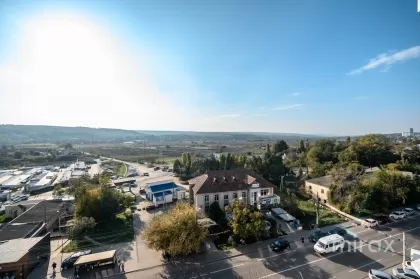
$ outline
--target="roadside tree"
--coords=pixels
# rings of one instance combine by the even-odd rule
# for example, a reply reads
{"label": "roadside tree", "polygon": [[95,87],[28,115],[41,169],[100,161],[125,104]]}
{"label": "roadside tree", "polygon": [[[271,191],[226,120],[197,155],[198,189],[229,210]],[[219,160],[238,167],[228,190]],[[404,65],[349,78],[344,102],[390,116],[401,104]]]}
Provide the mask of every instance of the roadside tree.
{"label": "roadside tree", "polygon": [[142,236],[148,248],[151,249],[165,252],[173,256],[184,255],[198,251],[202,242],[203,242],[207,235],[207,229],[197,223],[195,209],[191,206],[185,203],[177,203],[173,208],[166,213],[153,218],[146,228]]}

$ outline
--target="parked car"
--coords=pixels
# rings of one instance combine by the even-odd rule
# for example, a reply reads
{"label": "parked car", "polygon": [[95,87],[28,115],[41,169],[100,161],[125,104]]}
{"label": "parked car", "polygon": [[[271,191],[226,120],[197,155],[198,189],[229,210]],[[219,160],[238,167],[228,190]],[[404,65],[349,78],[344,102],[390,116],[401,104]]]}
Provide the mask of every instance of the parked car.
{"label": "parked car", "polygon": [[155,168],[154,166],[154,171],[156,171],[160,169],[160,167],[156,166]]}
{"label": "parked car", "polygon": [[154,205],[151,205],[147,206],[143,209],[147,211],[156,209],[157,207]]}
{"label": "parked car", "polygon": [[271,249],[276,252],[282,251],[286,249],[290,249],[290,244],[288,240],[283,239],[279,239],[270,245]]}
{"label": "parked car", "polygon": [[340,227],[335,227],[331,229],[327,232],[329,234],[327,235],[337,234],[341,236],[343,236],[347,235],[347,231],[344,229]]}
{"label": "parked car", "polygon": [[328,233],[326,232],[324,232],[320,230],[318,231],[317,231],[313,233],[308,237],[309,241],[314,242],[314,243],[318,241],[321,238],[328,235]]}
{"label": "parked car", "polygon": [[393,212],[388,216],[392,219],[397,219],[395,220],[402,219],[405,217],[405,213],[401,211],[395,211]]}
{"label": "parked car", "polygon": [[389,274],[385,272],[379,270],[371,269],[368,273],[370,279],[393,279],[393,277]]}
{"label": "parked car", "polygon": [[363,224],[363,226],[367,228],[371,228],[375,227],[379,225],[378,221],[374,220],[376,219],[369,218],[368,220],[367,218]]}
{"label": "parked car", "polygon": [[410,208],[405,208],[401,211],[404,212],[406,216],[413,215],[414,213],[414,209]]}
{"label": "parked car", "polygon": [[143,175],[144,176],[149,176],[149,173],[148,172],[144,172]]}
{"label": "parked car", "polygon": [[67,269],[73,267],[74,263],[82,256],[84,256],[90,254],[91,254],[92,251],[90,250],[83,250],[85,251],[80,251],[73,254],[69,257],[63,260],[61,264],[61,269]]}
{"label": "parked car", "polygon": [[388,223],[392,222],[392,221],[389,217],[388,215],[384,214],[375,214],[377,215],[373,215],[373,220],[374,218],[377,222],[378,220],[379,225],[387,224]]}
{"label": "parked car", "polygon": [[145,192],[146,194],[145,189],[140,189],[139,192],[139,194],[145,194]]}
{"label": "parked car", "polygon": [[420,275],[418,273],[411,269],[401,268],[395,268],[392,270],[394,275],[396,278],[407,279],[420,279]]}
{"label": "parked car", "polygon": [[[173,171],[172,168],[168,168],[167,172],[172,172]],[[419,210],[420,210],[420,209],[419,208]]]}

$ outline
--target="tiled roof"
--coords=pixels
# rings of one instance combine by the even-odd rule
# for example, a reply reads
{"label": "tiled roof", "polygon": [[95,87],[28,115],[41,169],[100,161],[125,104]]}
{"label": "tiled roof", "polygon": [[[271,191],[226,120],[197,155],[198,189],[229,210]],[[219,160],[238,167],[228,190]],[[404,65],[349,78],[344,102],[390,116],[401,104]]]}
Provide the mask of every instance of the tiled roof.
{"label": "tiled roof", "polygon": [[315,184],[329,188],[330,187],[332,182],[331,179],[332,179],[331,176],[324,176],[320,177],[307,180],[305,181]]}
{"label": "tiled roof", "polygon": [[207,173],[189,180],[189,184],[193,184],[194,185],[193,189],[195,194],[212,193],[220,192],[237,191],[244,190],[249,188],[251,184],[255,183],[259,183],[261,188],[270,188],[275,186],[269,182],[259,175],[249,170],[245,169],[237,169],[231,170],[211,171]]}

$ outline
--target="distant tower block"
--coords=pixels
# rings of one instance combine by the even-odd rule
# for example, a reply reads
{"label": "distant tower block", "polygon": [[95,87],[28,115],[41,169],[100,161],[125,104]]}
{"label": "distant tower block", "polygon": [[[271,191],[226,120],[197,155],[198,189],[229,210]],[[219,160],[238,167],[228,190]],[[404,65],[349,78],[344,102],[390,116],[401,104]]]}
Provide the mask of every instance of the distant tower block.
{"label": "distant tower block", "polygon": [[[413,137],[414,135],[414,129],[412,128],[410,128],[410,136]],[[420,0],[419,0],[419,1],[420,1]]]}

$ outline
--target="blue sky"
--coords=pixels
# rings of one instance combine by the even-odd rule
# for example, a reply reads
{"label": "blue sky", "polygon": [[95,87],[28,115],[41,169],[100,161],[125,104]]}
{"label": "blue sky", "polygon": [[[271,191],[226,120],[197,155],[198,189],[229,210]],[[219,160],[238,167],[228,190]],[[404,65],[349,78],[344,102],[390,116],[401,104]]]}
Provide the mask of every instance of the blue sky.
{"label": "blue sky", "polygon": [[[217,131],[258,131],[349,135],[408,131],[410,127],[420,131],[420,18],[416,0],[368,0],[338,1],[334,0],[210,1],[177,1],[173,0],[129,1],[2,1],[0,12],[0,123],[109,127],[134,129]],[[74,109],[63,112],[63,107]]]}

